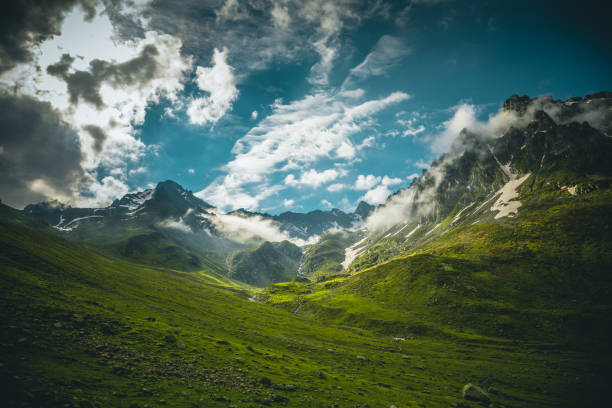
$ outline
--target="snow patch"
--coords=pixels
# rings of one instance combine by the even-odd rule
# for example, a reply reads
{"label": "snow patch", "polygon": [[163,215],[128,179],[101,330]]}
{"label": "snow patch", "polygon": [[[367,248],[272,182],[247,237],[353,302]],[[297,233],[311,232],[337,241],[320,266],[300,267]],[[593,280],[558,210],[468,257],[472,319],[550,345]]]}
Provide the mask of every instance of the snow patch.
{"label": "snow patch", "polygon": [[421,226],[419,223],[414,229],[407,234],[406,233],[405,239],[406,237],[406,242]]}
{"label": "snow patch", "polygon": [[436,229],[440,227],[441,223],[438,223],[435,227],[426,233],[426,236],[430,234],[436,230]]}
{"label": "snow patch", "polygon": [[519,193],[515,190],[532,174],[528,173],[521,178],[509,180],[494,196],[500,195],[499,197],[492,207],[490,211],[498,211],[494,218],[497,219],[504,217],[513,216],[518,213],[518,208],[523,204],[517,199]]}
{"label": "snow patch", "polygon": [[451,222],[451,224],[453,224],[457,222],[465,211],[471,207],[476,203],[474,202],[469,204],[460,211],[457,214],[453,219]]}
{"label": "snow patch", "polygon": [[365,250],[366,246],[361,247],[363,243],[367,240],[367,236],[361,240],[349,247],[345,249],[345,260],[341,263],[343,270],[347,269],[349,265],[353,262],[353,260]]}

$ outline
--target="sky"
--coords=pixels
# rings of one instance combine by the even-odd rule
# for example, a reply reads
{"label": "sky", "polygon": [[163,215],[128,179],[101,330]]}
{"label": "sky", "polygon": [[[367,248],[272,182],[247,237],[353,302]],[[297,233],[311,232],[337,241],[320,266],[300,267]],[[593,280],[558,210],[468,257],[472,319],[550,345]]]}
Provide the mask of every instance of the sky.
{"label": "sky", "polygon": [[103,207],[127,193],[153,187],[159,181],[172,179],[223,211],[241,208],[274,214],[336,208],[351,212],[361,199],[373,204],[383,203],[391,193],[409,185],[433,159],[446,151],[462,128],[495,114],[510,95],[551,96],[560,100],[612,89],[611,12],[599,1],[486,1],[432,0],[393,1],[307,0],[135,0],[59,0],[47,1],[25,0],[0,4],[0,200],[19,209],[29,203],[54,199],[74,206]]}

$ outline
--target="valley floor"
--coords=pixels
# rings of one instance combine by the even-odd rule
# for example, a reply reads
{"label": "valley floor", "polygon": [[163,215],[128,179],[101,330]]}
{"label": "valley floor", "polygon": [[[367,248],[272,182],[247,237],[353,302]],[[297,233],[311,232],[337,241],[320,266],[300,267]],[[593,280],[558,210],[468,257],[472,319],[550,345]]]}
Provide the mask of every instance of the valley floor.
{"label": "valley floor", "polygon": [[0,230],[0,311],[0,380],[4,407],[251,407],[272,406],[325,407],[477,407],[482,405],[462,398],[462,386],[471,382],[488,390],[493,406],[526,407],[596,406],[604,390],[608,362],[591,350],[570,348],[562,344],[527,342],[465,333],[441,334],[414,331],[404,338],[365,329],[322,322],[297,315],[288,310],[252,300],[253,290],[209,273],[187,273],[136,265],[102,256],[78,244],[24,226],[2,223]]}

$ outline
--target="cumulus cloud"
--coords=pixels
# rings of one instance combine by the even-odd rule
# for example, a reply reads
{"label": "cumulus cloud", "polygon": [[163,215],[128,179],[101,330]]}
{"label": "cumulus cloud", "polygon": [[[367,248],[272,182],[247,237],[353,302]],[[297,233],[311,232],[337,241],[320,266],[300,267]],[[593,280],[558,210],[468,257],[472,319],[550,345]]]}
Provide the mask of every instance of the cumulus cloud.
{"label": "cumulus cloud", "polygon": [[329,169],[319,172],[311,168],[310,170],[303,172],[299,178],[297,178],[292,174],[287,175],[285,179],[285,184],[291,186],[306,186],[316,188],[323,184],[327,183],[334,180],[344,173],[335,169]]}
{"label": "cumulus cloud", "polygon": [[[406,100],[410,96],[402,92],[395,92],[383,98],[365,101],[352,97],[348,98],[340,93],[331,93],[318,92],[286,105],[278,101],[273,107],[273,112],[236,142],[232,150],[234,158],[223,167],[227,173],[199,192],[198,196],[222,208],[244,208],[255,209],[260,201],[278,191],[282,187],[270,185],[269,176],[275,173],[281,173],[293,168],[308,166],[323,158],[331,158],[337,160],[351,160],[364,145],[357,145],[351,138],[372,125],[372,116],[390,106]],[[249,187],[257,186],[257,194],[249,194]],[[289,178],[289,183],[297,182],[297,177]]]}
{"label": "cumulus cloud", "polygon": [[95,1],[60,0],[52,1],[22,0],[14,2],[4,2],[0,10],[0,73],[10,70],[19,64],[32,61],[34,57],[32,48],[55,35],[59,34],[61,23],[65,13],[72,9],[75,5],[80,4],[84,11],[84,17],[91,21],[95,14]]}
{"label": "cumulus cloud", "polygon": [[221,51],[215,48],[212,59],[212,67],[204,67],[198,66],[196,72],[196,82],[200,90],[208,93],[208,96],[196,98],[191,102],[187,110],[187,114],[191,123],[202,125],[209,122],[214,124],[225,115],[227,111],[231,109],[233,102],[238,98],[238,91],[236,87],[236,79],[233,73],[233,68],[227,63],[227,56],[228,52],[226,48]]}
{"label": "cumulus cloud", "polygon": [[251,115],[251,119],[253,120],[257,120],[258,116],[258,111],[254,110],[255,111],[252,111]]}
{"label": "cumulus cloud", "polygon": [[358,175],[358,177],[354,185],[354,189],[359,190],[368,190],[370,189],[381,181],[381,178],[370,174],[366,176],[362,175]]}
{"label": "cumulus cloud", "polygon": [[359,200],[364,201],[370,204],[375,205],[383,203],[387,200],[387,198],[391,193],[390,186],[398,185],[404,181],[402,179],[385,176],[381,178],[370,175],[366,177],[360,175],[356,183],[355,188],[364,190],[369,189]]}
{"label": "cumulus cloud", "polygon": [[48,102],[41,102],[29,96],[15,96],[0,91],[0,121],[2,128],[0,135],[0,145],[2,149],[0,156],[0,168],[1,172],[0,183],[1,199],[10,205],[21,207],[26,204],[50,198],[71,198],[75,193],[84,174],[81,164],[82,156],[78,134],[74,129],[62,120],[60,115]]}
{"label": "cumulus cloud", "polygon": [[[141,37],[125,41],[117,41],[114,28],[109,19],[109,14],[100,6],[94,16],[77,7],[66,14],[63,23],[57,22],[53,37],[43,38],[35,45],[36,52],[30,55],[31,63],[17,65],[0,76],[0,87],[49,103],[56,109],[59,118],[77,133],[76,142],[72,142],[73,148],[81,151],[80,162],[83,173],[67,186],[80,185],[71,196],[62,196],[68,201],[90,205],[105,204],[127,191],[126,180],[129,168],[134,168],[146,153],[154,151],[155,146],[146,146],[138,136],[135,127],[143,123],[147,106],[164,98],[172,104],[178,104],[178,92],[182,90],[185,75],[191,68],[191,59],[180,54],[182,42],[176,37],[152,31],[143,32]],[[55,184],[48,181],[35,183],[38,191],[49,191]],[[97,174],[110,174],[111,179],[100,179]],[[91,33],[87,37],[81,33]]]}
{"label": "cumulus cloud", "polygon": [[296,202],[292,199],[284,199],[283,202],[283,206],[288,208],[293,206],[295,203]]}

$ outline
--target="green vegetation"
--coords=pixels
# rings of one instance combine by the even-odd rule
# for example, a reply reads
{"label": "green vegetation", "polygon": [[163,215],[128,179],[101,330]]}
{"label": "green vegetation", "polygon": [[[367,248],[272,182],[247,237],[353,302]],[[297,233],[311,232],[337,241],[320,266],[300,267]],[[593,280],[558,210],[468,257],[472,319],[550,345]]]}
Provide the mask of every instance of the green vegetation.
{"label": "green vegetation", "polygon": [[302,250],[295,245],[287,241],[272,243],[267,241],[255,248],[236,252],[230,255],[228,259],[229,276],[233,279],[258,287],[264,287],[277,282],[289,281],[296,276],[298,268],[299,262],[302,256]]}
{"label": "green vegetation", "polygon": [[323,279],[343,272],[341,263],[345,260],[345,249],[355,243],[363,233],[342,231],[325,234],[317,243],[312,245],[306,250],[302,263],[302,268],[301,273],[315,280]]}

